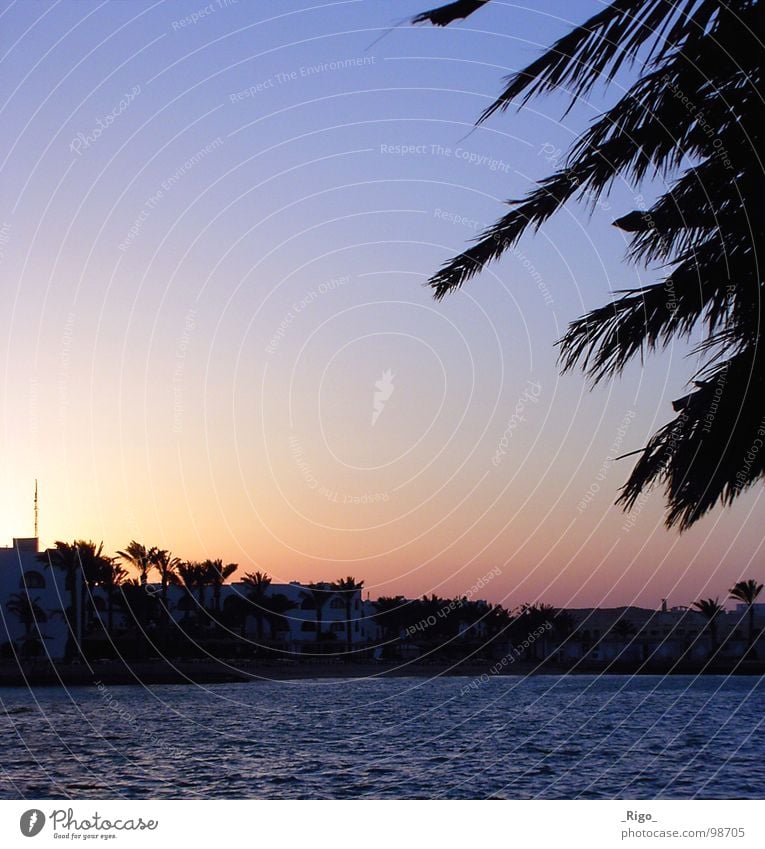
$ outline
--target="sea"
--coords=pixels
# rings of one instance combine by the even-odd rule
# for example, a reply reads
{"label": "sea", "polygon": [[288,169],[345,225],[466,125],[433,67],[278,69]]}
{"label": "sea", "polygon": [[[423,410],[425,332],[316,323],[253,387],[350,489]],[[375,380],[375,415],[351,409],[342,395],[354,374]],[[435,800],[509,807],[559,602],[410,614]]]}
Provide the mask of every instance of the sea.
{"label": "sea", "polygon": [[0,797],[7,799],[493,799],[664,799],[709,798],[762,799],[765,792],[765,679],[759,677],[536,676],[334,679],[287,681],[258,680],[241,684],[0,689]]}

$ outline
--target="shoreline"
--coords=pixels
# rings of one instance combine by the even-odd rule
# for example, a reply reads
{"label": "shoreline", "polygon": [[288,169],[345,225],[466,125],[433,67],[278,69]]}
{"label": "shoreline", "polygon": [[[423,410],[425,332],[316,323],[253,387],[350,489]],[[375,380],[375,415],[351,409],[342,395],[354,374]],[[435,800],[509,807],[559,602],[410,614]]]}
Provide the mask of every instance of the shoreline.
{"label": "shoreline", "polygon": [[245,664],[222,661],[167,661],[155,660],[128,664],[118,661],[102,661],[89,664],[54,664],[37,662],[25,664],[0,664],[0,687],[131,685],[143,686],[236,683],[341,679],[348,680],[401,677],[418,678],[459,677],[484,680],[496,677],[618,675],[630,677],[651,675],[672,676],[722,675],[729,676],[765,675],[765,662],[757,661],[698,664],[624,664],[565,666],[548,662],[516,664],[491,673],[494,662],[378,662],[254,661]]}

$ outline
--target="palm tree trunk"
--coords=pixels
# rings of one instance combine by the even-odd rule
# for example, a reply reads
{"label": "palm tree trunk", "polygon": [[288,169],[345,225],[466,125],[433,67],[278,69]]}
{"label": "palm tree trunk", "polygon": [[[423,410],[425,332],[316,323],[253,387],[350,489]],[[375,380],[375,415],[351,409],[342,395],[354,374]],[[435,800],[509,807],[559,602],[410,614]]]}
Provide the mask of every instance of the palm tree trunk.
{"label": "palm tree trunk", "polygon": [[85,635],[92,627],[92,607],[90,603],[90,594],[86,583],[83,576],[81,587],[81,616],[82,622],[81,635],[83,639]]}
{"label": "palm tree trunk", "polygon": [[748,648],[747,652],[750,656],[753,650],[754,642],[754,602],[749,604],[748,615]]}
{"label": "palm tree trunk", "polygon": [[198,591],[199,608],[198,613],[198,624],[201,629],[204,619],[204,614],[206,609],[205,604],[205,588],[204,584],[200,584]]}
{"label": "palm tree trunk", "polygon": [[65,653],[65,658],[67,662],[72,662],[76,654],[77,636],[78,599],[77,586],[76,570],[73,566],[69,571],[68,577],[70,585],[70,616],[67,620],[68,631],[69,631]]}
{"label": "palm tree trunk", "polygon": [[168,597],[168,579],[166,574],[163,574],[162,579],[162,586],[161,595],[163,610],[163,617],[166,626],[169,626],[171,617],[170,615]]}
{"label": "palm tree trunk", "polygon": [[80,570],[78,563],[73,568],[71,577],[72,583],[71,596],[72,608],[71,627],[72,645],[69,661],[81,657],[82,653],[83,618],[84,614],[83,607],[83,591],[80,585]]}
{"label": "palm tree trunk", "polygon": [[352,640],[351,621],[352,601],[350,599],[346,601],[346,627],[347,631],[346,635],[347,651],[347,661],[350,661],[350,658],[352,650]]}

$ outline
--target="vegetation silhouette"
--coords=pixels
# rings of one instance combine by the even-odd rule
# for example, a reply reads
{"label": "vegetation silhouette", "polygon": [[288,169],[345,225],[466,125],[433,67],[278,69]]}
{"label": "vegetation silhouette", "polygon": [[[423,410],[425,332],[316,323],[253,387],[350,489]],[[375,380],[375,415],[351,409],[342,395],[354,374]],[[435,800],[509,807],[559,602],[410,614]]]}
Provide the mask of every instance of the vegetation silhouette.
{"label": "vegetation silhouette", "polygon": [[107,595],[107,631],[112,634],[114,627],[114,611],[117,592],[120,587],[128,578],[128,574],[127,570],[117,563],[115,559],[111,559],[108,564],[104,566],[102,574],[102,585]]}
{"label": "vegetation silhouette", "polygon": [[738,581],[729,591],[730,598],[735,599],[743,603],[747,606],[748,619],[748,653],[754,653],[755,632],[754,613],[754,606],[758,597],[763,589],[763,584],[758,582],[753,579]]}
{"label": "vegetation silhouette", "polygon": [[206,581],[212,585],[213,591],[213,608],[216,613],[220,613],[220,598],[222,586],[226,579],[232,576],[238,569],[238,565],[233,563],[223,565],[222,560],[218,559],[205,561],[204,565]]}
{"label": "vegetation silhouette", "polygon": [[699,611],[707,620],[707,628],[709,632],[711,645],[710,650],[710,658],[715,656],[718,650],[717,619],[724,609],[718,598],[715,599],[710,598],[697,601],[693,603],[692,607]]}
{"label": "vegetation silhouette", "polygon": [[160,578],[161,590],[161,600],[166,621],[168,621],[170,616],[170,612],[168,604],[168,590],[170,586],[179,585],[180,581],[177,570],[181,562],[179,558],[173,556],[169,551],[155,547],[150,550],[150,556],[151,564],[158,573]]}
{"label": "vegetation silhouette", "polygon": [[64,588],[69,592],[70,598],[69,606],[63,613],[67,626],[68,637],[65,652],[65,659],[70,662],[81,655],[81,647],[79,637],[94,618],[94,609],[91,590],[98,585],[109,586],[109,581],[114,579],[113,560],[103,554],[103,544],[97,544],[92,541],[76,540],[72,544],[61,541],[56,541],[53,548],[39,555],[38,559],[49,568],[58,568],[66,574]]}
{"label": "vegetation silhouette", "polygon": [[[478,125],[517,102],[520,107],[539,95],[561,90],[573,103],[589,94],[599,80],[609,85],[620,71],[637,64],[637,77],[621,98],[594,121],[571,145],[559,168],[523,199],[507,201],[511,210],[477,237],[474,244],[446,263],[428,282],[438,299],[455,290],[573,199],[594,205],[620,177],[636,190],[658,177],[665,189],[647,209],[637,193],[638,207],[612,222],[630,237],[629,260],[665,269],[661,283],[620,291],[616,300],[573,321],[559,343],[563,371],[581,366],[592,385],[619,375],[630,360],[696,334],[702,337],[695,350],[704,363],[692,377],[692,391],[672,404],[678,415],[655,433],[644,447],[616,502],[629,511],[642,493],[656,486],[664,487],[667,526],[686,530],[717,505],[728,504],[765,475],[765,453],[756,449],[765,433],[765,372],[761,339],[765,302],[757,249],[763,243],[762,90],[759,3],[754,0],[674,3],[651,0],[614,0],[508,79],[500,96],[479,116]],[[488,2],[455,2],[420,14],[412,20],[443,26],[487,6]]]}
{"label": "vegetation silhouette", "polygon": [[152,551],[136,541],[132,540],[124,551],[118,551],[118,556],[132,565],[138,570],[140,583],[143,586],[147,585],[148,575],[153,566],[152,557]]}
{"label": "vegetation silhouette", "polygon": [[45,639],[40,630],[40,624],[47,622],[48,616],[41,606],[39,598],[32,598],[28,590],[23,593],[12,594],[6,604],[6,610],[17,618],[24,628],[24,634],[21,651],[23,657],[34,657],[40,654],[42,649],[42,640]]}
{"label": "vegetation silhouette", "polygon": [[615,635],[625,640],[635,635],[636,629],[633,623],[629,620],[623,617],[622,616],[614,625],[612,630]]}
{"label": "vegetation silhouette", "polygon": [[210,560],[202,562],[180,562],[176,568],[181,581],[181,585],[185,588],[187,595],[185,609],[186,614],[196,607],[196,620],[198,628],[203,629],[207,618],[206,597],[206,591],[209,586],[218,584],[217,565]]}
{"label": "vegetation silhouette", "polygon": [[301,605],[303,609],[313,609],[315,612],[315,638],[318,643],[326,638],[323,631],[323,611],[325,606],[333,593],[322,583],[311,583],[308,590],[303,593],[303,601]]}
{"label": "vegetation silhouette", "polygon": [[[227,670],[236,670],[235,659],[273,662],[286,659],[313,662],[318,659],[447,665],[452,671],[464,664],[499,660],[495,668],[504,669],[517,662],[527,669],[561,670],[577,664],[596,670],[615,664],[622,673],[647,665],[655,671],[674,670],[676,663],[693,672],[699,664],[699,641],[706,632],[710,648],[704,670],[757,672],[755,605],[764,585],[753,579],[739,581],[728,593],[746,606],[739,618],[726,614],[719,599],[696,600],[690,609],[707,620],[682,622],[684,607],[671,622],[663,621],[660,610],[634,621],[629,609],[616,609],[614,618],[600,618],[594,625],[569,611],[538,601],[511,608],[462,596],[446,599],[433,593],[414,600],[398,596],[378,598],[370,607],[355,608],[364,582],[351,576],[296,588],[294,599],[274,590],[272,578],[264,571],[245,572],[234,592],[223,593],[223,587],[238,571],[237,564],[224,564],[222,560],[184,561],[161,549],[132,541],[126,566],[103,552],[103,545],[81,539],[70,543],[57,541],[54,548],[37,556],[51,568],[62,571],[69,598],[65,611],[44,610],[35,594],[41,576],[22,577],[22,591],[11,595],[5,606],[23,626],[24,635],[16,639],[20,652],[9,642],[0,647],[0,657],[36,658],[45,648],[39,626],[56,615],[65,619],[67,634],[64,662],[88,666],[98,660],[142,661],[223,660]],[[379,637],[356,640],[356,624],[370,615],[380,628]],[[656,645],[670,635],[676,656],[655,656]],[[288,613],[299,606],[303,633],[295,634]],[[718,639],[718,618],[724,617],[725,640]],[[750,625],[746,639],[738,628],[746,616]],[[249,618],[254,619],[256,640],[248,635]],[[331,631],[324,611],[332,604]],[[574,642],[576,650],[571,655],[566,648]]]}
{"label": "vegetation silhouette", "polygon": [[248,586],[247,598],[252,604],[252,614],[255,618],[256,622],[256,634],[258,642],[262,642],[263,638],[263,625],[266,618],[267,610],[267,593],[272,581],[271,577],[261,571],[257,571],[253,573],[246,573],[242,582]]}
{"label": "vegetation silhouette", "polygon": [[332,587],[336,593],[340,594],[343,599],[345,605],[346,619],[345,623],[346,637],[347,660],[351,660],[352,650],[352,604],[356,591],[363,589],[364,581],[358,581],[351,575],[346,578],[333,582]]}

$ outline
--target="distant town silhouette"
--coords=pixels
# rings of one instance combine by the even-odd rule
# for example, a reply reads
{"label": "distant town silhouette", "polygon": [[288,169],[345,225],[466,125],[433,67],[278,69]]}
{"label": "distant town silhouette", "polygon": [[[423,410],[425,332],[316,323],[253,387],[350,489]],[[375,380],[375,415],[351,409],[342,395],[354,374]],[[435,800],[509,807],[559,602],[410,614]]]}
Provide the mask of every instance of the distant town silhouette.
{"label": "distant town silhouette", "polygon": [[26,538],[0,550],[0,600],[4,614],[0,645],[3,668],[0,681],[13,682],[26,674],[47,682],[70,671],[107,665],[105,673],[121,677],[147,663],[156,665],[142,672],[161,680],[180,678],[177,664],[208,661],[210,669],[195,668],[195,676],[241,680],[261,668],[278,674],[307,674],[321,665],[353,669],[355,674],[375,674],[382,670],[428,673],[441,672],[495,674],[514,672],[761,672],[765,606],[757,602],[764,585],[753,579],[739,581],[727,591],[737,608],[727,612],[719,597],[654,610],[632,606],[567,610],[537,601],[509,609],[479,597],[500,573],[498,567],[477,579],[465,593],[454,598],[385,596],[373,600],[363,597],[364,582],[350,576],[331,581],[276,583],[263,571],[244,572],[237,581],[240,565],[219,560],[184,561],[166,550],[132,541],[112,557],[93,541],[60,542],[41,553],[37,538]]}

